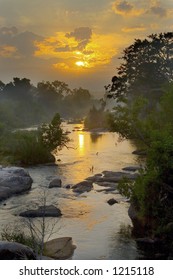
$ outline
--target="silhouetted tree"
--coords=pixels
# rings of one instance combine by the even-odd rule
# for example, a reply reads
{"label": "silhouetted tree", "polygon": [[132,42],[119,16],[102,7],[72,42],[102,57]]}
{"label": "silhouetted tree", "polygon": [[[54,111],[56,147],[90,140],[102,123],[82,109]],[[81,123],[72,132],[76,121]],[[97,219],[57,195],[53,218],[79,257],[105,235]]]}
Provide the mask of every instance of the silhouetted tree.
{"label": "silhouetted tree", "polygon": [[123,59],[123,63],[117,69],[117,75],[112,78],[112,83],[106,87],[108,97],[119,98],[128,94],[132,96],[136,94],[142,94],[148,97],[153,96],[155,92],[157,95],[162,93],[162,86],[167,83],[173,81],[173,32],[169,32],[167,33],[153,34],[149,36],[145,40],[136,39],[134,43],[124,50],[121,59]]}
{"label": "silhouetted tree", "polygon": [[33,87],[31,84],[29,79],[25,78],[19,79],[21,78],[15,77],[12,82],[6,84],[3,88],[3,94],[4,98],[10,98],[14,100],[14,99],[19,101],[21,100],[32,99],[32,94],[31,94]]}

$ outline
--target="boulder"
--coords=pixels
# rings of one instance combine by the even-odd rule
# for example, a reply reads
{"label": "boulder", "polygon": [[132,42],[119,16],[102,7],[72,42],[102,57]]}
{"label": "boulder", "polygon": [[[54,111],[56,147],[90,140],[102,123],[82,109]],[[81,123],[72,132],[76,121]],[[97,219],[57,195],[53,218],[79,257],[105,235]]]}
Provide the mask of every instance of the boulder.
{"label": "boulder", "polygon": [[146,156],[147,154],[146,150],[136,150],[131,153],[137,155],[142,156]]}
{"label": "boulder", "polygon": [[69,189],[70,189],[72,185],[68,184],[64,186],[64,188]]}
{"label": "boulder", "polygon": [[66,259],[70,258],[73,254],[76,247],[72,242],[72,238],[70,237],[63,237],[61,238],[57,238],[49,241],[44,244],[44,252],[42,253],[48,257],[55,259]]}
{"label": "boulder", "polygon": [[122,170],[124,171],[135,172],[141,169],[141,167],[139,166],[126,166],[128,167],[124,167]]}
{"label": "boulder", "polygon": [[50,206],[41,206],[37,209],[29,210],[23,212],[19,214],[19,216],[32,218],[39,217],[60,217],[62,214],[60,210],[56,207],[52,205],[48,205]]}
{"label": "boulder", "polygon": [[51,180],[53,181],[50,182],[48,187],[51,188],[61,188],[62,186],[62,182],[60,178],[58,177],[55,178]]}
{"label": "boulder", "polygon": [[1,201],[10,197],[10,196],[15,195],[21,193],[30,189],[33,181],[29,174],[24,168],[14,167],[8,167],[4,168],[1,168],[0,171],[0,201]]}
{"label": "boulder", "polygon": [[107,203],[112,206],[113,205],[116,203],[118,203],[118,201],[113,198],[112,198],[108,200]]}
{"label": "boulder", "polygon": [[93,186],[92,182],[88,181],[84,180],[86,181],[83,181],[77,184],[72,186],[73,192],[82,193],[91,191],[93,188]]}
{"label": "boulder", "polygon": [[31,248],[29,248],[29,247],[16,242],[0,241],[0,260],[25,260],[29,259],[32,260],[36,260],[36,256]]}

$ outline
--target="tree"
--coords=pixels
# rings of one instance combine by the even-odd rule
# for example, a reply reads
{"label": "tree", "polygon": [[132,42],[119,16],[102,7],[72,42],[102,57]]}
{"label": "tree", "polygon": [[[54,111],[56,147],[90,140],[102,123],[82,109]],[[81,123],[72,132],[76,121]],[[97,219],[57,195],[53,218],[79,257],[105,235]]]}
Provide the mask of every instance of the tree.
{"label": "tree", "polygon": [[70,140],[67,136],[63,130],[61,126],[61,119],[59,114],[57,113],[49,124],[42,124],[42,125],[39,130],[39,134],[41,139],[41,141],[46,148],[51,152],[56,149],[58,148],[59,150],[62,149],[63,146],[67,146],[66,145]]}
{"label": "tree", "polygon": [[58,102],[62,100],[64,96],[71,92],[67,84],[66,83],[56,80],[52,82],[47,81],[45,82],[39,82],[37,85],[38,95],[40,99],[44,103],[45,103],[47,107],[47,103],[48,104],[57,106]]}
{"label": "tree", "polygon": [[166,93],[163,94],[158,105],[149,109],[148,100],[141,97],[139,97],[134,100],[130,104],[122,106],[118,105],[114,116],[112,116],[112,130],[118,132],[122,138],[130,138],[137,141],[138,145],[141,142],[146,152],[146,156],[143,161],[143,165],[135,182],[124,180],[119,184],[118,188],[121,193],[122,194],[130,198],[131,205],[136,212],[136,216],[134,220],[134,231],[137,235],[142,233],[145,236],[149,236],[153,238],[158,237],[163,241],[165,248],[170,247],[173,242],[172,233],[173,235],[173,221],[172,217],[173,209],[173,128],[173,88],[171,85]]}
{"label": "tree", "polygon": [[162,86],[173,81],[173,32],[169,32],[167,33],[153,34],[149,36],[145,40],[136,39],[135,42],[124,50],[121,59],[123,59],[123,63],[117,69],[117,75],[112,78],[112,83],[105,87],[108,97],[119,98],[123,96],[127,96],[131,97],[135,95],[142,94],[147,97],[152,97],[152,99],[155,94],[157,96],[162,94]]}
{"label": "tree", "polygon": [[31,84],[29,79],[25,78],[19,79],[21,78],[15,77],[14,77],[12,82],[6,84],[3,88],[3,94],[4,98],[11,98],[11,99],[20,101],[21,100],[25,100],[27,103],[27,101],[32,99],[32,93],[33,87]]}

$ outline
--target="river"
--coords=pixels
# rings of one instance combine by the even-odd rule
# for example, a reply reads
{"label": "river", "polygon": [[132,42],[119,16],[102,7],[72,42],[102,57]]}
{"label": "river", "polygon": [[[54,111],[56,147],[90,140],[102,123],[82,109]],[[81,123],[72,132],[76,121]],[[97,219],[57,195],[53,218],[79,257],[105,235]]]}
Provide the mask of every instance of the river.
{"label": "river", "polygon": [[[19,220],[18,214],[23,210],[25,210],[34,205],[39,203],[38,201],[44,187],[47,187],[51,179],[57,174],[62,180],[63,187],[59,188],[47,189],[47,204],[53,204],[61,209],[63,216],[57,219],[54,230],[55,232],[50,239],[58,237],[71,236],[74,243],[77,247],[72,258],[80,260],[101,259],[109,260],[138,259],[139,255],[135,241],[128,236],[128,228],[132,225],[127,213],[129,205],[123,197],[115,191],[107,193],[99,190],[104,188],[94,184],[94,189],[90,192],[76,195],[72,190],[64,187],[65,185],[77,183],[94,174],[99,173],[105,170],[120,171],[123,167],[137,164],[137,157],[131,153],[135,148],[130,142],[126,141],[119,142],[117,133],[92,133],[80,130],[83,125],[75,125],[79,128],[76,131],[73,124],[64,124],[64,128],[69,131],[69,136],[72,140],[69,145],[73,148],[64,148],[58,154],[58,166],[43,165],[27,168],[34,181],[31,190],[27,193],[9,199],[4,203],[0,203],[0,224],[1,228],[8,223]],[[106,202],[111,198],[114,198],[120,202],[111,206]],[[46,223],[50,223],[49,218]]]}

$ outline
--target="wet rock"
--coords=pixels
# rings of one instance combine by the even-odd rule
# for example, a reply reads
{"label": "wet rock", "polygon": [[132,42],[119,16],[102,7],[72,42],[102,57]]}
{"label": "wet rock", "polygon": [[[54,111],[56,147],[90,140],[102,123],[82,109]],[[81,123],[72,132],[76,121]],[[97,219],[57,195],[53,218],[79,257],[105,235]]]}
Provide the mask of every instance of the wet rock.
{"label": "wet rock", "polygon": [[0,260],[24,260],[28,259],[32,260],[36,260],[36,256],[31,248],[29,248],[29,247],[16,242],[0,241]]}
{"label": "wet rock", "polygon": [[102,177],[102,174],[96,174],[92,176],[86,178],[87,182],[88,181],[94,182],[93,183],[98,181],[99,180],[97,179]]}
{"label": "wet rock", "polygon": [[108,200],[107,203],[112,206],[113,205],[119,202],[113,198],[112,198]]}
{"label": "wet rock", "polygon": [[56,207],[52,205],[48,205],[50,206],[41,206],[37,209],[29,210],[23,212],[19,214],[19,216],[26,217],[34,218],[37,217],[60,217],[62,215],[61,210]]}
{"label": "wet rock", "polygon": [[33,181],[29,174],[24,168],[14,167],[8,167],[4,168],[1,168],[0,171],[0,201],[4,200],[14,195],[21,193],[30,189]]}
{"label": "wet rock", "polygon": [[53,178],[51,182],[50,182],[48,187],[51,188],[61,188],[62,186],[62,182],[60,178],[58,177],[54,178]]}
{"label": "wet rock", "polygon": [[136,150],[131,153],[137,155],[142,156],[146,156],[147,154],[145,150]]}
{"label": "wet rock", "polygon": [[86,181],[87,180],[83,181],[77,184],[72,186],[73,192],[82,193],[91,191],[93,189],[93,185],[92,182]]}
{"label": "wet rock", "polygon": [[64,186],[64,188],[69,189],[72,187],[70,186],[72,185],[68,184]]}
{"label": "wet rock", "polygon": [[72,242],[72,238],[70,237],[63,237],[61,238],[57,238],[49,241],[44,244],[44,255],[46,255],[48,257],[55,259],[66,259],[70,258],[73,254],[76,247]]}
{"label": "wet rock", "polygon": [[141,167],[139,166],[129,166],[122,169],[124,171],[135,172],[141,169]]}

